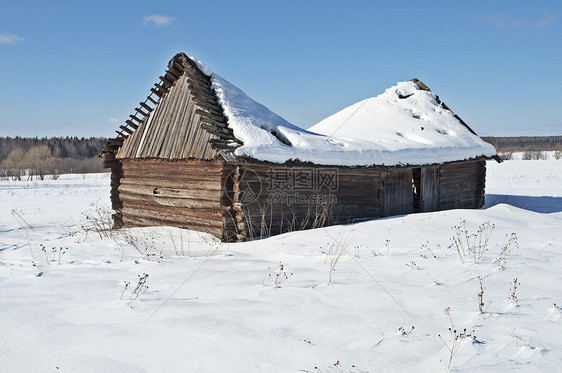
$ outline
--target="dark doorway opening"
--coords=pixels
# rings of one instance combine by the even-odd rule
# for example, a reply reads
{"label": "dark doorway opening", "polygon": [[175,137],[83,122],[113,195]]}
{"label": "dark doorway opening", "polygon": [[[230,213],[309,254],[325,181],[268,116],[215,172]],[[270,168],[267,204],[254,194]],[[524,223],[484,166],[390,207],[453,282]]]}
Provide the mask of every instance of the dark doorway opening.
{"label": "dark doorway opening", "polygon": [[421,185],[421,168],[414,168],[412,171],[412,182],[413,204],[413,213],[417,213],[421,211],[421,198],[422,194]]}

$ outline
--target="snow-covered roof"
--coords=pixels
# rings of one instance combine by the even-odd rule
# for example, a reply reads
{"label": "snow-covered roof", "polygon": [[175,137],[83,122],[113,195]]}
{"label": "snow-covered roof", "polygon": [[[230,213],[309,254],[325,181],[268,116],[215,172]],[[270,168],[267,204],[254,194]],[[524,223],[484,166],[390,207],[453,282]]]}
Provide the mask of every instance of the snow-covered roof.
{"label": "snow-covered roof", "polygon": [[290,123],[264,106],[251,99],[241,90],[192,57],[205,74],[209,75],[220,103],[236,138],[244,143],[234,151],[237,156],[247,156],[263,161],[282,163],[292,159],[324,165],[353,166],[392,165],[416,165],[441,163],[479,157],[490,157],[496,154],[495,148],[478,137],[451,111],[442,104],[434,93],[414,81],[401,82],[376,97],[371,97],[343,109],[306,130]]}

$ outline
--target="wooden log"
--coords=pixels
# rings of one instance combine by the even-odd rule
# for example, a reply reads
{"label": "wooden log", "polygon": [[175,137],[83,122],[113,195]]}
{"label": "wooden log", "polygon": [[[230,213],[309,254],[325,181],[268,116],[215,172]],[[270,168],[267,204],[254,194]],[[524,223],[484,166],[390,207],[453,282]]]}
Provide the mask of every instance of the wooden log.
{"label": "wooden log", "polygon": [[143,102],[140,102],[139,105],[150,113],[150,112],[154,109],[150,107],[150,106]]}
{"label": "wooden log", "polygon": [[129,212],[128,214],[123,216],[123,222],[125,227],[154,226],[171,226],[189,229],[206,233],[213,235],[218,238],[222,238],[222,227],[204,225],[192,223],[179,222],[172,218],[162,217],[156,217],[148,215],[138,216],[141,214],[133,214]]}
{"label": "wooden log", "polygon": [[125,177],[121,179],[121,183],[124,184],[137,185],[151,187],[156,187],[171,188],[195,190],[215,191],[219,194],[222,189],[222,185],[218,179],[212,182],[188,181],[182,181],[174,179],[170,180],[168,179],[148,178],[137,177],[133,178]]}
{"label": "wooden log", "polygon": [[123,179],[118,191],[121,193],[126,193],[128,192],[141,195],[149,195],[157,196],[161,198],[173,198],[196,199],[220,202],[220,194],[214,191],[202,190],[192,190],[175,188],[155,187],[130,184],[124,184]]}
{"label": "wooden log", "polygon": [[193,101],[197,103],[199,106],[208,111],[213,110],[217,112],[217,113],[221,113],[222,111],[222,107],[218,106],[216,102],[212,101],[208,101],[196,96],[193,96]]}
{"label": "wooden log", "polygon": [[187,169],[196,169],[198,170],[202,168],[206,169],[208,171],[214,170],[220,173],[222,170],[222,163],[213,161],[207,161],[194,159],[186,160],[172,160],[150,159],[142,160],[134,159],[130,159],[123,163],[128,167],[135,167],[140,169],[144,169],[147,167],[151,167],[157,169],[169,167],[176,169],[178,168]]}
{"label": "wooden log", "polygon": [[177,183],[183,182],[190,183],[188,182],[199,183],[214,183],[220,180],[220,177],[217,175],[211,175],[204,173],[175,173],[173,172],[165,174],[161,172],[151,171],[139,171],[125,170],[123,179],[128,178],[134,181],[137,178],[153,178],[156,180],[169,180],[179,182]]}
{"label": "wooden log", "polygon": [[216,102],[216,98],[212,95],[208,94],[202,90],[200,90],[196,89],[196,87],[192,85],[190,85],[189,88],[194,96],[195,97],[197,97],[202,100],[215,103]]}
{"label": "wooden log", "polygon": [[130,118],[136,121],[140,124],[142,123],[142,119],[137,118],[135,115],[129,115]]}
{"label": "wooden log", "polygon": [[134,131],[130,129],[125,126],[121,125],[120,126],[121,129],[129,134],[132,134],[133,132]]}
{"label": "wooden log", "polygon": [[133,122],[129,119],[125,121],[128,126],[136,130],[138,127],[138,125]]}
{"label": "wooden log", "polygon": [[166,84],[171,87],[175,82],[176,81],[168,78],[169,77],[164,76],[160,76],[159,79]]}
{"label": "wooden log", "polygon": [[130,193],[125,193],[120,195],[120,197],[123,201],[127,201],[133,204],[137,204],[141,205],[147,203],[156,206],[167,207],[178,207],[190,209],[209,209],[213,208],[220,212],[226,208],[217,203],[198,199],[185,199],[163,198],[156,197],[154,196],[138,195]]}
{"label": "wooden log", "polygon": [[220,115],[215,115],[207,111],[201,109],[197,109],[196,108],[195,113],[201,115],[202,117],[210,119],[216,122],[225,123],[227,123],[227,119],[224,116]]}
{"label": "wooden log", "polygon": [[153,208],[149,206],[145,206],[141,209],[136,208],[133,206],[129,206],[124,202],[122,210],[124,217],[136,216],[148,218],[155,218],[179,223],[196,225],[202,227],[211,227],[222,228],[223,214],[219,212],[211,216],[203,218],[193,214],[179,214],[176,212],[179,211],[187,211],[187,209],[175,209],[177,211],[171,211],[171,207],[165,210],[158,208]]}
{"label": "wooden log", "polygon": [[127,135],[122,133],[122,131],[115,130],[115,131],[118,135],[119,136],[123,138],[124,139],[125,139],[129,136]]}
{"label": "wooden log", "polygon": [[183,73],[185,72],[185,68],[186,69],[184,64],[176,60],[176,61],[173,62],[172,68],[176,68],[174,69],[181,71]]}
{"label": "wooden log", "polygon": [[165,92],[158,90],[154,88],[151,88],[150,91],[158,97],[161,98],[164,94]]}
{"label": "wooden log", "polygon": [[145,113],[142,109],[138,108],[133,109],[138,113],[142,115],[144,117],[148,116],[150,114],[146,112]]}
{"label": "wooden log", "polygon": [[159,84],[160,83],[155,83],[154,85],[158,91],[162,92],[163,94],[168,92],[169,91],[168,88],[165,87]]}
{"label": "wooden log", "polygon": [[205,93],[207,95],[213,97],[215,97],[214,90],[208,85],[200,82],[196,80],[193,80],[188,78],[187,81],[189,87]]}
{"label": "wooden log", "polygon": [[171,68],[166,71],[166,75],[168,75],[172,78],[170,79],[174,81],[178,80],[181,75],[182,74],[178,72],[177,69],[175,69]]}
{"label": "wooden log", "polygon": [[144,211],[153,211],[159,213],[163,213],[180,217],[187,217],[192,219],[209,220],[215,220],[222,219],[222,216],[227,213],[227,209],[218,205],[214,206],[201,206],[197,208],[190,207],[185,201],[168,199],[165,206],[155,199],[133,199],[131,195],[127,196],[121,195],[120,197],[124,206],[131,210],[136,209]]}
{"label": "wooden log", "polygon": [[158,102],[158,101],[153,99],[150,94],[148,97],[147,95],[147,100],[151,101],[155,106]]}

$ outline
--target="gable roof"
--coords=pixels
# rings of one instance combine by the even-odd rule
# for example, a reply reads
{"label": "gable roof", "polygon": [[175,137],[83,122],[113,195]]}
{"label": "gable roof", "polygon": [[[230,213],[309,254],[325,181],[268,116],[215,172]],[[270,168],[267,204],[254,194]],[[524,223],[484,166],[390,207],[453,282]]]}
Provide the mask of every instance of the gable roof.
{"label": "gable roof", "polygon": [[[160,83],[156,84],[145,102],[140,104],[143,110],[135,109],[136,113],[142,115],[137,127],[124,141],[122,146],[118,153],[118,158],[145,158],[178,159],[196,158],[201,159],[213,159],[217,156],[220,149],[228,149],[242,144],[233,136],[233,131],[228,127],[226,118],[211,86],[210,78],[202,72],[194,62],[184,54],[180,52],[168,63],[168,68]],[[135,116],[130,116],[133,121]],[[156,96],[156,100],[150,97]],[[152,103],[153,107],[148,106]]]}
{"label": "gable roof", "polygon": [[433,164],[495,155],[495,149],[483,141],[457,116],[447,107],[420,81],[403,82],[386,90],[382,95],[364,100],[333,115],[307,130],[297,127],[250,98],[242,91],[195,59],[179,53],[169,62],[167,70],[145,101],[126,122],[114,143],[123,142],[117,153],[118,158],[213,159],[220,155],[227,160],[236,161],[247,159],[279,163],[295,160],[323,165],[353,166]]}

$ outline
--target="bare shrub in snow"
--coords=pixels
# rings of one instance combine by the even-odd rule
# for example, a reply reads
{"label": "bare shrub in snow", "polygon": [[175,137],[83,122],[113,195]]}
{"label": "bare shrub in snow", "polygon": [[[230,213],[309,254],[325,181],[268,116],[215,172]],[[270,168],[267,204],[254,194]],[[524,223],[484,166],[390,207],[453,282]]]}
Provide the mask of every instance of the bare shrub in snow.
{"label": "bare shrub in snow", "polygon": [[[421,245],[422,252],[423,251],[428,251],[433,258],[437,260],[438,260],[438,258],[432,250],[431,250],[429,241],[426,241],[426,243]],[[422,254],[423,257],[427,257],[426,256]]]}
{"label": "bare shrub in snow", "polygon": [[515,304],[516,303],[518,302],[518,298],[516,294],[517,289],[520,284],[518,281],[518,278],[514,278],[510,283],[511,286],[510,291],[511,291],[510,298],[511,302]]}
{"label": "bare shrub in snow", "polygon": [[316,365],[313,370],[303,369],[298,370],[304,373],[329,373],[333,371],[343,373],[343,372],[356,373],[364,373],[364,370],[357,367],[356,365],[352,364],[346,369],[343,364],[338,360],[336,362],[332,363],[328,366],[323,368],[320,368]]}
{"label": "bare shrub in snow", "polygon": [[287,272],[282,262],[279,262],[279,268],[273,273],[271,267],[268,267],[269,272],[267,278],[264,278],[263,285],[272,285],[276,287],[280,287],[281,283],[289,279],[289,277],[293,276],[293,272]]}
{"label": "bare shrub in snow", "polygon": [[[141,275],[138,275],[138,281],[135,287],[131,292],[129,296],[129,300],[136,300],[143,293],[148,289],[148,285],[146,283],[149,276],[146,272]],[[121,293],[120,297],[121,301],[130,288],[131,290],[130,282],[125,280],[124,284],[124,288]]]}
{"label": "bare shrub in snow", "polygon": [[410,330],[407,330],[402,327],[399,327],[399,333],[400,333],[402,337],[406,337],[412,333],[415,328],[412,324]]}
{"label": "bare shrub in snow", "polygon": [[135,249],[143,258],[149,259],[153,258],[158,257],[158,259],[163,259],[162,249],[158,254],[157,245],[154,236],[156,235],[151,235],[139,233],[135,231],[122,230],[119,235],[115,235],[114,239],[119,245],[123,247],[123,251],[122,258],[124,255],[124,247],[131,247]]}
{"label": "bare shrub in snow", "polygon": [[351,244],[352,238],[349,231],[347,231],[337,238],[334,238],[332,242],[328,244],[329,246],[326,252],[326,260],[329,264],[329,276],[328,283],[331,283],[333,279],[334,273],[336,270],[337,265],[341,258],[344,254],[348,253],[348,248]]}
{"label": "bare shrub in snow", "polygon": [[416,262],[414,261],[410,261],[410,263],[406,263],[406,266],[410,267],[411,270],[415,269],[418,270],[420,269]]}
{"label": "bare shrub in snow", "polygon": [[522,160],[532,160],[533,158],[533,152],[531,151],[525,151],[527,152],[523,152],[522,156]]}
{"label": "bare shrub in snow", "polygon": [[456,355],[464,340],[475,340],[476,338],[473,329],[471,332],[467,332],[467,328],[465,328],[461,331],[457,330],[454,326],[452,318],[450,314],[450,307],[448,307],[443,311],[449,318],[450,323],[450,327],[448,329],[450,335],[450,339],[447,343],[439,333],[438,336],[449,352],[449,354],[446,365],[447,369],[451,369],[452,363]]}
{"label": "bare shrub in snow", "polygon": [[51,249],[47,249],[45,245],[41,244],[40,243],[41,249],[41,251],[45,254],[47,263],[49,266],[51,262],[57,262],[60,266],[62,256],[68,251],[68,247],[52,247]]}
{"label": "bare shrub in snow", "polygon": [[554,159],[558,160],[562,158],[562,151],[558,150],[556,151],[554,151],[553,155]]}
{"label": "bare shrub in snow", "polygon": [[519,246],[516,233],[513,232],[509,235],[506,234],[503,245],[500,249],[500,252],[496,258],[500,267],[504,267],[506,263],[506,258],[507,256],[510,252],[512,248],[518,248]]}
{"label": "bare shrub in snow", "polygon": [[462,220],[459,225],[453,226],[454,234],[451,238],[452,246],[456,249],[462,263],[470,260],[475,261],[481,259],[484,253],[487,249],[488,242],[495,225],[488,221],[481,224],[475,233],[471,234],[466,227],[466,221]]}
{"label": "bare shrub in snow", "polygon": [[483,299],[484,292],[483,285],[483,280],[482,276],[477,276],[478,280],[479,280],[480,290],[477,294],[478,298],[478,308],[480,313],[482,313],[484,304]]}
{"label": "bare shrub in snow", "polygon": [[82,214],[85,220],[81,225],[82,231],[85,233],[86,237],[91,233],[99,235],[100,239],[107,238],[111,236],[113,224],[112,211],[107,205],[101,205],[97,202],[94,203],[91,203],[88,211],[83,213]]}
{"label": "bare shrub in snow", "polygon": [[184,245],[183,234],[183,229],[178,230],[180,234],[179,241],[179,249],[177,244],[172,233],[171,231],[170,234],[170,238],[176,255],[179,255],[184,256],[187,252],[187,256],[190,256],[190,231],[187,231],[187,245]]}

